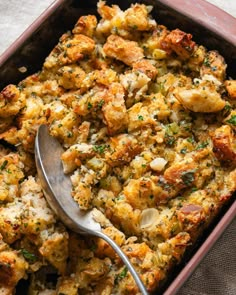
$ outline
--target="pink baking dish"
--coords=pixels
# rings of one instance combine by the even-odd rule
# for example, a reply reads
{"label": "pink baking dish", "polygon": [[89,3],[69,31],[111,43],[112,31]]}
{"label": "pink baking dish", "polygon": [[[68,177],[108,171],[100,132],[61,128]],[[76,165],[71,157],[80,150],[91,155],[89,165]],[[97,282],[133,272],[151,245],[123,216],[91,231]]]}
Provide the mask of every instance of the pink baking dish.
{"label": "pink baking dish", "polygon": [[[96,13],[96,5],[97,1],[91,0],[84,1],[74,0],[56,0],[0,57],[0,89],[10,83],[17,83],[25,77],[35,72],[41,68],[44,59],[57,42],[62,33],[72,28],[76,21],[80,15],[92,14]],[[153,14],[158,20],[158,22],[163,24],[170,28],[178,28],[194,35],[194,40],[210,49],[217,49],[225,58],[228,65],[228,73],[232,78],[236,79],[236,19],[225,12],[210,4],[202,0],[194,0],[190,1],[186,0],[163,0],[157,1],[146,0],[140,1],[119,0],[115,1],[107,1],[108,4],[116,3],[123,8],[129,7],[131,3],[140,2],[154,6]],[[191,253],[175,271],[170,281],[166,282],[160,294],[171,295],[175,294],[190,276],[201,261],[232,221],[236,215],[236,203],[234,195],[228,204],[225,205],[218,217],[200,239],[197,246],[192,249]],[[27,72],[23,73],[17,69],[23,66],[27,68]],[[25,288],[23,292],[20,288],[17,294],[25,294]]]}

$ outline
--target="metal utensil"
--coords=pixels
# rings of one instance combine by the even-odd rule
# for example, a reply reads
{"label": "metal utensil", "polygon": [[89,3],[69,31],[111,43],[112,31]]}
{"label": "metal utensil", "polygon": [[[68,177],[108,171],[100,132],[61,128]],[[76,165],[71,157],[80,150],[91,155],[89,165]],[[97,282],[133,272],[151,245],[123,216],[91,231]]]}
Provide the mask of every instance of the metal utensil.
{"label": "metal utensil", "polygon": [[60,159],[63,149],[58,140],[51,136],[50,136],[47,125],[41,125],[38,130],[35,143],[35,156],[38,175],[46,198],[49,204],[52,209],[66,226],[77,233],[93,235],[103,239],[113,248],[125,264],[132,275],[138,287],[143,295],[148,295],[144,285],[138,275],[136,271],[127,257],[116,243],[109,237],[102,232],[100,224],[93,219],[93,210],[85,211],[80,210],[79,206],[70,195],[72,187],[71,181],[69,176],[64,174],[62,164]]}

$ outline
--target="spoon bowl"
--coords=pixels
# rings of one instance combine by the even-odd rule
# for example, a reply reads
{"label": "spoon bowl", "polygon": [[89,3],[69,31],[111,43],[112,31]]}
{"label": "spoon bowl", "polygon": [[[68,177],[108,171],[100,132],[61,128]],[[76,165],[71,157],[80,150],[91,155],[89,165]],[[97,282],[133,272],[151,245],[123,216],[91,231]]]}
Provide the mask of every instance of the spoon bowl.
{"label": "spoon bowl", "polygon": [[105,240],[117,253],[127,267],[134,279],[142,295],[146,295],[148,294],[142,281],[128,258],[117,244],[112,239],[102,232],[102,229],[99,223],[94,220],[94,209],[86,211],[81,210],[70,194],[72,187],[70,176],[64,174],[62,163],[60,160],[62,154],[64,150],[58,140],[50,135],[47,125],[41,125],[38,130],[35,143],[35,158],[38,175],[46,198],[51,208],[64,224],[73,231],[82,234],[88,234],[96,236]]}

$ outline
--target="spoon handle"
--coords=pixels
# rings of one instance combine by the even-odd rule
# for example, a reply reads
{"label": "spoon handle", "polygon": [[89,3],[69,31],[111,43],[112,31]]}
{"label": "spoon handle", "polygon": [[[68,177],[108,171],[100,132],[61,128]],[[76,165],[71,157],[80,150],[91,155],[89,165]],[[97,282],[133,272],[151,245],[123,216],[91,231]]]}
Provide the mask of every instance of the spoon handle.
{"label": "spoon handle", "polygon": [[148,293],[143,283],[138,274],[131,263],[128,258],[117,244],[109,237],[103,233],[97,231],[95,235],[103,239],[112,247],[122,260],[123,262],[127,267],[134,279],[142,295],[148,295]]}

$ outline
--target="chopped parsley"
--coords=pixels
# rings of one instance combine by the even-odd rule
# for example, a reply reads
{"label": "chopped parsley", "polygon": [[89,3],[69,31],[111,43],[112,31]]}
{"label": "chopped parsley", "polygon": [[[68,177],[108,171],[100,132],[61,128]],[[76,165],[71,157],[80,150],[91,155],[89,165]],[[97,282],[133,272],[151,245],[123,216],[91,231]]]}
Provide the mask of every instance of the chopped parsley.
{"label": "chopped parsley", "polygon": [[126,277],[126,276],[128,272],[128,268],[126,267],[124,267],[122,271],[118,274],[116,275],[115,280],[115,284],[116,284],[121,280]]}
{"label": "chopped parsley", "polygon": [[120,274],[119,275],[119,276],[122,280],[125,276],[126,277],[128,270],[127,266],[126,268],[125,266],[124,268]]}
{"label": "chopped parsley", "polygon": [[0,169],[1,171],[5,169],[8,163],[8,162],[9,161],[5,160],[4,161],[0,167]]}
{"label": "chopped parsley", "polygon": [[103,104],[104,106],[105,101],[103,99],[98,102],[98,107],[101,108],[102,108]]}
{"label": "chopped parsley", "polygon": [[202,149],[208,146],[209,142],[208,141],[204,141],[206,142],[203,142],[198,145],[197,144],[196,150]]}
{"label": "chopped parsley", "polygon": [[174,122],[174,123],[169,124],[165,126],[165,141],[167,145],[172,146],[174,143],[176,139],[174,135],[178,134],[179,130],[179,126]]}
{"label": "chopped parsley", "polygon": [[195,178],[194,176],[195,170],[190,170],[188,171],[184,171],[181,176],[181,178],[183,182],[186,186],[189,186],[194,182]]}
{"label": "chopped parsley", "polygon": [[92,104],[89,102],[88,101],[87,108],[89,111],[92,107]]}
{"label": "chopped parsley", "polygon": [[137,30],[138,28],[138,26],[136,25],[132,25],[131,27],[133,30]]}
{"label": "chopped parsley", "polygon": [[235,126],[236,126],[236,115],[232,115],[230,119],[226,121],[226,122],[231,124]]}
{"label": "chopped parsley", "polygon": [[34,254],[29,252],[29,251],[25,249],[21,249],[21,253],[28,262],[33,263],[37,260],[36,254],[35,256]]}
{"label": "chopped parsley", "polygon": [[173,145],[175,141],[175,137],[167,135],[166,133],[165,136],[165,141],[167,145],[172,146]]}
{"label": "chopped parsley", "polygon": [[227,102],[224,108],[224,111],[228,112],[229,111],[232,109],[232,106],[228,103]]}
{"label": "chopped parsley", "polygon": [[195,143],[193,142],[195,141],[193,137],[189,137],[188,139],[187,137],[187,141],[191,143]]}
{"label": "chopped parsley", "polygon": [[199,190],[198,189],[197,187],[193,187],[191,190],[191,192],[195,192]]}
{"label": "chopped parsley", "polygon": [[100,154],[104,153],[105,149],[108,148],[108,145],[104,145],[106,144],[102,145],[94,145],[93,148],[94,151],[100,153]]}
{"label": "chopped parsley", "polygon": [[73,136],[73,133],[70,131],[67,132],[67,137],[70,138],[74,137]]}
{"label": "chopped parsley", "polygon": [[138,120],[143,121],[144,119],[142,115],[138,115]]}
{"label": "chopped parsley", "polygon": [[204,65],[208,67],[212,66],[211,65],[209,58],[210,57],[206,57],[203,62]]}
{"label": "chopped parsley", "polygon": [[180,151],[181,154],[186,154],[187,152],[187,148],[182,148]]}

